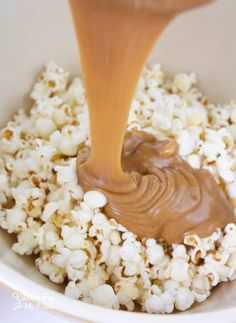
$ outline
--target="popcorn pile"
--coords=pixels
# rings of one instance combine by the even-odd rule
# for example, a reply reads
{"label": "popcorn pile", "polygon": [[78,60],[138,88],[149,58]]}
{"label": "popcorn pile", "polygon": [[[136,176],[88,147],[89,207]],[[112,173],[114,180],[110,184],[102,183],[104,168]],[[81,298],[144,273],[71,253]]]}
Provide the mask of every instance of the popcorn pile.
{"label": "popcorn pile", "polygon": [[[20,255],[37,254],[36,266],[41,273],[48,276],[51,281],[58,284],[67,283],[65,294],[75,299],[115,309],[140,310],[152,313],[171,313],[175,309],[181,311],[188,309],[194,302],[203,302],[210,294],[212,288],[223,281],[236,279],[236,225],[228,224],[223,231],[219,229],[207,238],[201,239],[196,235],[186,237],[183,244],[167,245],[164,240],[146,239],[139,239],[114,220],[107,218],[103,211],[107,198],[97,191],[84,192],[77,182],[76,171],[76,157],[78,150],[90,144],[89,133],[88,110],[83,85],[80,78],[76,78],[69,83],[67,73],[53,63],[49,63],[46,69],[38,79],[31,94],[34,104],[29,114],[21,109],[0,133],[0,224],[2,228],[17,235],[17,241],[11,248]],[[128,124],[128,129],[136,127],[153,134],[160,140],[167,137],[176,138],[179,145],[179,154],[189,162],[192,167],[208,169],[214,176],[236,209],[236,102],[218,106],[208,103],[206,98],[194,87],[196,80],[194,74],[178,74],[172,82],[166,80],[158,64],[145,69],[140,80],[132,106]]]}

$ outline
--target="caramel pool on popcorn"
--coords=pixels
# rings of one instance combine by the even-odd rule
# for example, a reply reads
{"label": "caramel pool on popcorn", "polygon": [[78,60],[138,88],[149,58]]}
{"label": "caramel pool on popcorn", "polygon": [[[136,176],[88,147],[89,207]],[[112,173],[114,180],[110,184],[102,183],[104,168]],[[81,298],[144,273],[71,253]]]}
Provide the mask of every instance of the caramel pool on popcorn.
{"label": "caramel pool on popcorn", "polygon": [[114,218],[132,232],[141,237],[165,238],[167,242],[172,243],[182,242],[185,235],[190,234],[197,234],[202,237],[209,236],[217,227],[223,227],[228,223],[236,223],[233,210],[222,191],[209,171],[192,169],[178,154],[178,146],[174,140],[157,141],[154,136],[137,130],[126,132],[128,114],[137,83],[145,62],[156,40],[170,20],[181,11],[206,3],[207,0],[70,0],[71,7],[79,46],[81,63],[89,107],[91,144],[91,149],[86,148],[78,155],[77,168],[79,183],[86,190],[95,189],[105,194],[108,200],[105,210],[107,215]]}

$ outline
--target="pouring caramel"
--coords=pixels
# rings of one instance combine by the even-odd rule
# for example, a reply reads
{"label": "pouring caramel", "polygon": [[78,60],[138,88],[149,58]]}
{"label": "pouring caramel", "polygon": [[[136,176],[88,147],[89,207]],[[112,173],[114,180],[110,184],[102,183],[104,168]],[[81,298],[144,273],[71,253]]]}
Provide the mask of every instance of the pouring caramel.
{"label": "pouring caramel", "polygon": [[126,133],[126,129],[129,110],[139,77],[145,62],[157,38],[164,28],[175,15],[182,11],[209,2],[202,0],[70,0],[79,45],[82,70],[88,99],[90,123],[91,150],[86,149],[78,155],[77,168],[79,183],[86,190],[95,189],[101,191],[107,196],[108,202],[105,209],[107,215],[114,218],[128,229],[140,237],[149,237],[164,238],[170,243],[182,242],[185,235],[195,233],[203,237],[210,235],[218,227],[223,227],[228,223],[235,222],[234,212],[223,193],[210,173],[202,170],[194,170],[177,154],[178,146],[173,140],[157,141],[155,137],[144,132],[133,131]]}

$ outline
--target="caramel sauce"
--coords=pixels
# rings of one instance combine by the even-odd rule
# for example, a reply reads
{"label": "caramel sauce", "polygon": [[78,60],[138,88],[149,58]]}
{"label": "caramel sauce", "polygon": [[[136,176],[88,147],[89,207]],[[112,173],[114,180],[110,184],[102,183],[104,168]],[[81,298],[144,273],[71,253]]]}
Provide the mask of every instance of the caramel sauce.
{"label": "caramel sauce", "polygon": [[208,236],[218,227],[223,227],[228,223],[235,222],[234,212],[223,193],[210,173],[202,170],[194,170],[177,155],[178,147],[172,139],[159,142],[152,136],[144,132],[133,131],[126,133],[126,129],[129,110],[139,77],[148,55],[153,46],[155,41],[164,28],[175,15],[182,11],[208,2],[201,0],[70,0],[80,52],[81,63],[89,107],[91,143],[91,150],[85,149],[80,152],[78,157],[77,168],[79,183],[86,190],[95,189],[104,193],[108,199],[108,203],[105,209],[107,215],[114,218],[128,229],[141,237],[163,237],[170,243],[181,242],[186,234],[196,233],[202,237]]}

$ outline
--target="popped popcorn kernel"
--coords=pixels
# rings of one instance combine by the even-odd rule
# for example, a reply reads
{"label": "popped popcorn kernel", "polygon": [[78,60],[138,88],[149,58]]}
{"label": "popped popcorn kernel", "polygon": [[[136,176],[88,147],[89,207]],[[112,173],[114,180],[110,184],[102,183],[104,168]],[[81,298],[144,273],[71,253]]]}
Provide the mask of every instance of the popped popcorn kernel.
{"label": "popped popcorn kernel", "polygon": [[89,191],[85,193],[84,197],[84,201],[93,208],[101,208],[105,206],[107,202],[107,200],[105,196],[100,192],[96,191]]}
{"label": "popped popcorn kernel", "polygon": [[193,303],[194,302],[194,298],[193,294],[188,288],[182,287],[177,291],[176,296],[175,305],[176,309],[180,311],[184,311],[190,307]]}

